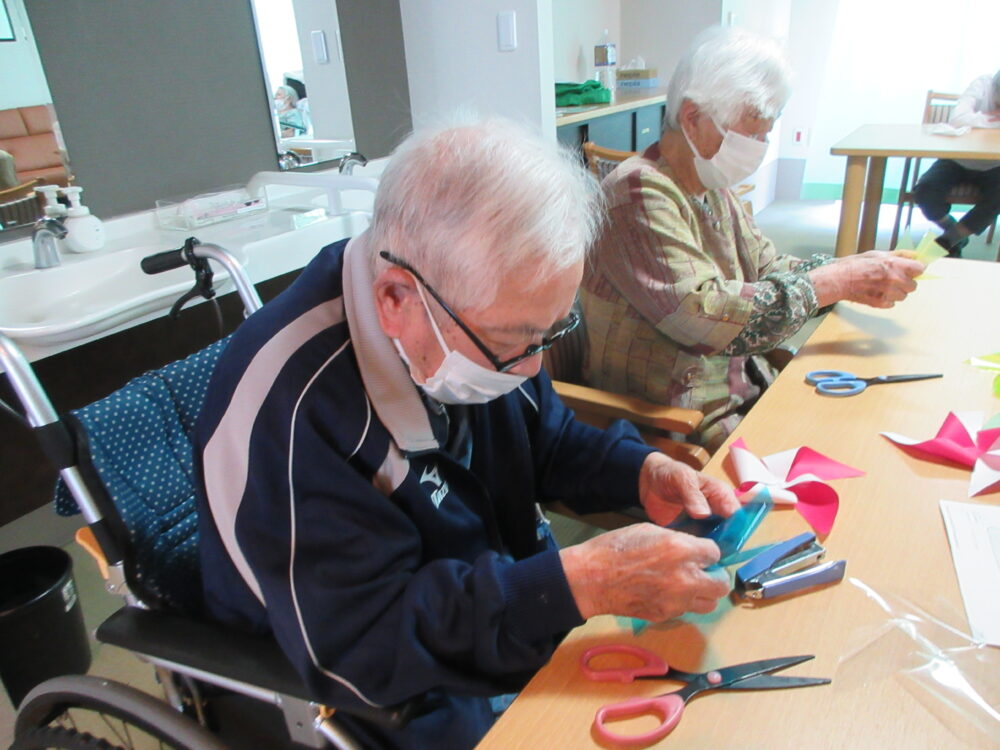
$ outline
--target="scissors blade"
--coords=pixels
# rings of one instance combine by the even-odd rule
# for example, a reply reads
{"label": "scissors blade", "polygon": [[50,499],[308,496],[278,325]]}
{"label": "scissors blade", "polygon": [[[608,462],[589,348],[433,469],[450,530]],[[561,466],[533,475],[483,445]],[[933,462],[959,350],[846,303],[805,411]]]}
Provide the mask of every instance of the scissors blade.
{"label": "scissors blade", "polygon": [[711,685],[715,689],[719,689],[749,678],[790,667],[812,659],[815,655],[800,655],[802,656],[783,657],[754,661],[717,670],[721,677],[721,681]]}
{"label": "scissors blade", "polygon": [[871,384],[876,384],[902,382],[938,378],[943,377],[943,373],[935,373],[933,374],[919,374],[897,375],[886,375],[868,379],[864,381]]}
{"label": "scissors blade", "polygon": [[723,689],[728,690],[762,690],[792,688],[817,685],[830,684],[830,678],[799,677],[764,674],[755,676],[743,679],[733,683]]}

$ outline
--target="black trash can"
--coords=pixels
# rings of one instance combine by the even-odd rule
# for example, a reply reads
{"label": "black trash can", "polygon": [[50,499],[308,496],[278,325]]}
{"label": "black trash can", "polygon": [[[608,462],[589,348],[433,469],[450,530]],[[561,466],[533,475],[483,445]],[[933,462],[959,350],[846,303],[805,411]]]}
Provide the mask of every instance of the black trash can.
{"label": "black trash can", "polygon": [[90,666],[91,654],[80,603],[72,573],[72,559],[68,553],[59,547],[38,546],[19,549],[0,555],[0,677],[15,707],[36,684],[52,677],[65,674],[84,674]]}

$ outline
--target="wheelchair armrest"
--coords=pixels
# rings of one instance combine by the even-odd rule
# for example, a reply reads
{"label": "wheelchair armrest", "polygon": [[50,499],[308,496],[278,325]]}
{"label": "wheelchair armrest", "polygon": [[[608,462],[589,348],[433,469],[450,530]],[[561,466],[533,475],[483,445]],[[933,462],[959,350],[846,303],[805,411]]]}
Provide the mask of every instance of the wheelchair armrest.
{"label": "wheelchair armrest", "polygon": [[[100,625],[96,634],[99,641],[126,649],[155,660],[171,662],[175,665],[174,671],[184,672],[184,668],[198,671],[197,678],[210,683],[212,675],[306,701],[321,703],[309,691],[273,637],[244,632],[218,623],[197,620],[181,615],[126,606],[115,612]],[[384,726],[400,728],[404,726],[420,711],[420,699],[415,699],[396,706],[380,708],[330,706],[335,709]]]}
{"label": "wheelchair armrest", "polygon": [[553,381],[553,387],[566,405],[575,410],[583,413],[596,414],[613,419],[625,419],[639,426],[666,432],[675,432],[686,435],[692,433],[702,421],[704,415],[700,411],[678,407],[655,404],[636,397],[622,395],[561,381]]}

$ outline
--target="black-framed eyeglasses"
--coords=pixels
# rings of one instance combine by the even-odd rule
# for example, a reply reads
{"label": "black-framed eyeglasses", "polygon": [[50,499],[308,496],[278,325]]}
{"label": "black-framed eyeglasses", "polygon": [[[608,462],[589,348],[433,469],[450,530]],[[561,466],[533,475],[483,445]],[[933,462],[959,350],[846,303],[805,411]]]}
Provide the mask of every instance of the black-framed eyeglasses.
{"label": "black-framed eyeglasses", "polygon": [[506,372],[521,362],[550,348],[559,340],[575,329],[580,324],[580,316],[575,312],[571,312],[562,327],[544,337],[540,343],[529,345],[524,352],[510,359],[500,360],[442,298],[435,289],[426,282],[420,273],[406,261],[386,251],[379,251],[380,257],[412,274],[417,280],[431,295],[441,307],[478,348],[498,372]]}

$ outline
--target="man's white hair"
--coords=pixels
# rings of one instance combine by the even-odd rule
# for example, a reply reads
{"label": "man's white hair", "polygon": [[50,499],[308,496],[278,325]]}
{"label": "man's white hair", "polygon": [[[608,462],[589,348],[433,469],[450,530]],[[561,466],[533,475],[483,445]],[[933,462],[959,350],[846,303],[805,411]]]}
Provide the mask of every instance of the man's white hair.
{"label": "man's white hair", "polygon": [[456,309],[485,308],[494,302],[500,282],[514,271],[533,270],[533,276],[524,290],[525,294],[585,258],[604,213],[599,185],[583,167],[579,155],[514,122],[502,118],[472,119],[467,114],[449,124],[415,132],[398,146],[381,177],[375,200],[369,244],[376,273],[386,264],[377,253],[386,250],[408,261]]}
{"label": "man's white hair", "polygon": [[722,127],[729,127],[749,111],[764,119],[777,119],[790,94],[790,69],[784,53],[775,40],[738,28],[712,27],[699,33],[677,65],[668,86],[663,130],[679,130],[677,118],[683,100],[689,99]]}

